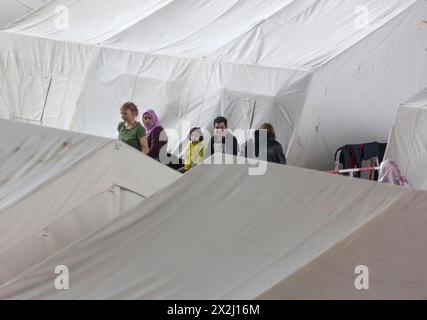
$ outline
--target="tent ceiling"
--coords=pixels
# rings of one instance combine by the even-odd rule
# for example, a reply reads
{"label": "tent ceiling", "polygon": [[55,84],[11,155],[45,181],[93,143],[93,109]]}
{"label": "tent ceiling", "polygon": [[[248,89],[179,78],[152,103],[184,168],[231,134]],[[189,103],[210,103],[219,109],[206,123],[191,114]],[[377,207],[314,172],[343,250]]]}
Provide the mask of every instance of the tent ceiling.
{"label": "tent ceiling", "polygon": [[10,23],[30,13],[45,4],[46,4],[52,0],[2,0],[0,3],[0,28],[5,26]]}
{"label": "tent ceiling", "polygon": [[[49,5],[11,27],[8,31],[52,39],[90,44],[99,44],[122,49],[171,56],[194,58],[209,58],[248,64],[253,64],[290,69],[312,69],[320,66],[366,37],[417,2],[417,0],[326,0],[322,1],[310,0],[232,0],[150,0],[146,1],[128,0],[95,0],[89,1],[55,0]],[[69,28],[58,30],[55,23],[57,19],[55,8],[62,5],[69,7]],[[363,25],[364,17],[360,15],[368,11],[369,25]]]}

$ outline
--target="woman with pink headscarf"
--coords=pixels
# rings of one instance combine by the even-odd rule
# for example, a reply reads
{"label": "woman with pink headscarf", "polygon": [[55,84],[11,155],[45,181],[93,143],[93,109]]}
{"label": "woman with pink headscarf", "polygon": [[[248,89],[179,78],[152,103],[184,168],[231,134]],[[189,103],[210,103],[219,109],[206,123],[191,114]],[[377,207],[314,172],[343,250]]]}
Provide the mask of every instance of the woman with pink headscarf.
{"label": "woman with pink headscarf", "polygon": [[144,112],[142,117],[144,128],[145,128],[149,151],[147,155],[154,159],[159,160],[160,153],[161,149],[167,145],[167,135],[162,126],[160,126],[160,122],[154,110],[149,109]]}
{"label": "woman with pink headscarf", "polygon": [[390,160],[386,160],[381,164],[380,169],[379,182],[393,185],[412,188],[412,187],[405,177],[401,175],[401,173],[395,161]]}

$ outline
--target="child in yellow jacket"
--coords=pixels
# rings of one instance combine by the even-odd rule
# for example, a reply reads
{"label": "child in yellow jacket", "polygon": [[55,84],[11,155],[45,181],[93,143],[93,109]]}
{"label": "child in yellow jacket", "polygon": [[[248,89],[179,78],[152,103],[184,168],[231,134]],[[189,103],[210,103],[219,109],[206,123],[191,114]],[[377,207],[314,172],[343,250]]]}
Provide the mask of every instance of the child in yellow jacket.
{"label": "child in yellow jacket", "polygon": [[201,128],[197,127],[191,129],[189,136],[190,141],[188,142],[184,158],[184,172],[188,171],[195,166],[203,162],[204,158],[205,150],[205,146],[203,142],[203,134]]}

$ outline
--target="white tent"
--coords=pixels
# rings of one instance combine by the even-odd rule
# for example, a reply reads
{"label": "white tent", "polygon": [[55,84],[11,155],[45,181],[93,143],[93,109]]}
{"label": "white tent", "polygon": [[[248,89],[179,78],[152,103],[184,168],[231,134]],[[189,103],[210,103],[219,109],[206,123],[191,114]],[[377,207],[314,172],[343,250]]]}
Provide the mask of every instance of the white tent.
{"label": "white tent", "polygon": [[408,101],[399,106],[391,132],[385,158],[396,161],[403,175],[405,175],[409,181],[415,188],[427,190],[427,89],[424,89]]}
{"label": "white tent", "polygon": [[178,178],[179,174],[127,146],[113,140],[5,120],[0,121],[0,284],[44,259],[83,236],[117,217]]}
{"label": "white tent", "polygon": [[1,0],[0,5],[0,28],[5,26],[10,23],[32,12],[43,5],[49,2],[51,0]]}
{"label": "white tent", "polygon": [[[328,297],[336,293],[339,298],[356,297],[378,298],[401,297],[422,298],[427,294],[426,226],[427,193],[296,168],[269,164],[266,175],[248,176],[249,165],[201,165],[123,216],[33,268],[0,288],[0,298],[69,299],[229,299],[281,298],[291,295],[301,297]],[[285,281],[323,255],[339,261],[338,265],[321,265],[320,271],[329,266],[333,269],[321,274],[315,273],[288,292]],[[372,271],[369,292],[360,292],[354,288],[355,268],[359,264],[368,266]],[[55,290],[55,267],[59,265],[69,267],[70,290]]]}
{"label": "white tent", "polygon": [[395,110],[394,106],[426,85],[427,73],[426,57],[427,25],[422,22],[426,19],[427,3],[422,0],[149,0],[56,0],[33,14],[15,23],[0,33],[0,116],[110,137],[114,136],[119,116],[118,107],[126,100],[133,100],[142,108],[151,107],[157,111],[165,128],[183,130],[181,138],[171,137],[172,152],[180,154],[179,143],[184,141],[190,127],[196,125],[211,128],[213,118],[221,113],[230,119],[230,127],[240,129],[239,140],[243,141],[246,131],[268,120],[276,126],[280,141],[285,146],[290,164],[314,168],[330,168],[336,148],[344,144],[386,140]]}

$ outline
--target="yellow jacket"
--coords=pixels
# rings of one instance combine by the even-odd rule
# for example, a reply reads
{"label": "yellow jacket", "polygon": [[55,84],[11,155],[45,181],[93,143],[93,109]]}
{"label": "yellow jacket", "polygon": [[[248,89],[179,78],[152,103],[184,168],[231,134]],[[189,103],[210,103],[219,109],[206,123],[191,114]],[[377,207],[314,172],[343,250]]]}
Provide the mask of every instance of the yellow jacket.
{"label": "yellow jacket", "polygon": [[204,158],[205,147],[203,142],[199,142],[196,144],[194,144],[190,141],[187,145],[187,146],[184,158],[184,167],[186,171],[190,170],[193,166],[198,164],[202,162]]}

